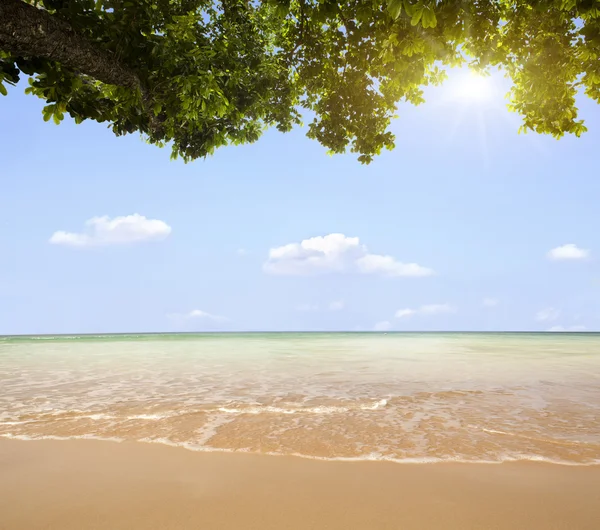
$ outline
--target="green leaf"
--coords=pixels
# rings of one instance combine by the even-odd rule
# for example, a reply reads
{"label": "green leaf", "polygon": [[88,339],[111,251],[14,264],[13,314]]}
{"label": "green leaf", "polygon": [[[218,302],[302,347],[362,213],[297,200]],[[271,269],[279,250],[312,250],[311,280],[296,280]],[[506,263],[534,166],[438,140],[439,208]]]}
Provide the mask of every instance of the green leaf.
{"label": "green leaf", "polygon": [[404,0],[403,5],[404,3],[404,8],[408,16],[412,17],[414,13],[415,5],[411,3],[411,0]]}
{"label": "green leaf", "polygon": [[422,14],[422,24],[423,28],[432,28],[436,27],[437,23],[437,19],[435,13],[431,7],[427,6],[428,7],[424,7]]}
{"label": "green leaf", "polygon": [[423,13],[424,9],[422,5],[419,5],[414,7],[413,14],[411,20],[411,25],[414,26],[418,25],[421,20]]}
{"label": "green leaf", "polygon": [[393,19],[396,19],[401,15],[403,3],[403,0],[387,0],[387,6],[388,12]]}
{"label": "green leaf", "polygon": [[55,107],[54,103],[49,105],[45,106],[42,111],[43,113],[43,118],[45,122],[48,122],[52,117],[55,111]]}
{"label": "green leaf", "polygon": [[7,90],[3,83],[0,80],[0,94],[4,95],[2,96],[7,96],[8,94]]}

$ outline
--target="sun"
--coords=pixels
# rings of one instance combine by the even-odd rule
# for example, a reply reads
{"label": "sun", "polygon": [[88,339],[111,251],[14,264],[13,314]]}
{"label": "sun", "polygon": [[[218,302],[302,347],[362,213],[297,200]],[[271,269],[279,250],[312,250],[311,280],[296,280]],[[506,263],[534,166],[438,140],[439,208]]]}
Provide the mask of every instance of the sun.
{"label": "sun", "polygon": [[489,100],[493,94],[493,90],[491,85],[490,78],[481,75],[470,70],[457,84],[456,89],[456,96],[461,99],[468,101],[482,101]]}

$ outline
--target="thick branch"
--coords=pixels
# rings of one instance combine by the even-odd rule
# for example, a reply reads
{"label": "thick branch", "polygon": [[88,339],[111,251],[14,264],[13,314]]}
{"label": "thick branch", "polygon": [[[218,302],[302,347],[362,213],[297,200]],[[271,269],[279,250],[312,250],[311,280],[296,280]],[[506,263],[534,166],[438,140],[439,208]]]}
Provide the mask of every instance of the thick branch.
{"label": "thick branch", "polygon": [[104,83],[134,89],[139,89],[143,92],[140,81],[136,74],[122,64],[108,52],[99,48],[78,33],[66,22],[21,0],[0,0],[0,50],[22,57],[39,57],[55,61],[75,72],[87,75]]}
{"label": "thick branch", "polygon": [[103,83],[119,86],[139,91],[141,95],[141,102],[149,121],[150,130],[157,136],[161,136],[163,132],[162,121],[153,115],[151,98],[135,72],[120,62],[109,52],[100,48],[78,33],[66,22],[21,0],[0,0],[0,50],[8,52],[12,55],[22,57],[39,57],[57,62],[76,73],[83,74]]}

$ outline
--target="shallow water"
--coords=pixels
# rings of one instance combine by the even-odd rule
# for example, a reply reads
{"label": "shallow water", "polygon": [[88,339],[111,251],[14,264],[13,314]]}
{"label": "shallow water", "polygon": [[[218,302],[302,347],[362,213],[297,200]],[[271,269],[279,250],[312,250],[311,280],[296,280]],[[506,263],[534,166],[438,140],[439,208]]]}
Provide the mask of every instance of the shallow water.
{"label": "shallow water", "polygon": [[174,444],[197,450],[218,450],[300,455],[315,458],[383,459],[403,462],[451,460],[481,462],[532,459],[568,464],[600,464],[600,334],[491,334],[259,333],[253,334],[47,336],[41,337],[0,337],[0,436],[26,439],[89,437]]}

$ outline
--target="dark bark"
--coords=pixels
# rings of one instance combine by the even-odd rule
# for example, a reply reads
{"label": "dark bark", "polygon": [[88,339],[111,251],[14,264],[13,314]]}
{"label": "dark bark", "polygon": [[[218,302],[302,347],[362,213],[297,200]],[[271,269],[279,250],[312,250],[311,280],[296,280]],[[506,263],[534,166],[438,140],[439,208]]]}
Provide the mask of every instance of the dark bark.
{"label": "dark bark", "polygon": [[154,116],[152,100],[148,92],[134,71],[122,63],[108,51],[100,48],[78,33],[65,21],[53,16],[46,11],[35,7],[20,0],[0,0],[0,49],[18,57],[39,57],[58,62],[63,66],[76,73],[85,75],[103,83],[124,87],[139,92],[141,96],[141,104],[147,117],[150,129],[156,137],[163,137],[163,124],[161,119]]}
{"label": "dark bark", "polygon": [[55,61],[75,72],[87,75],[101,82],[133,89],[142,89],[140,81],[136,74],[122,64],[108,52],[99,48],[75,31],[68,23],[53,16],[43,9],[39,9],[20,0],[0,0],[0,49],[15,56],[26,57],[39,57]]}

